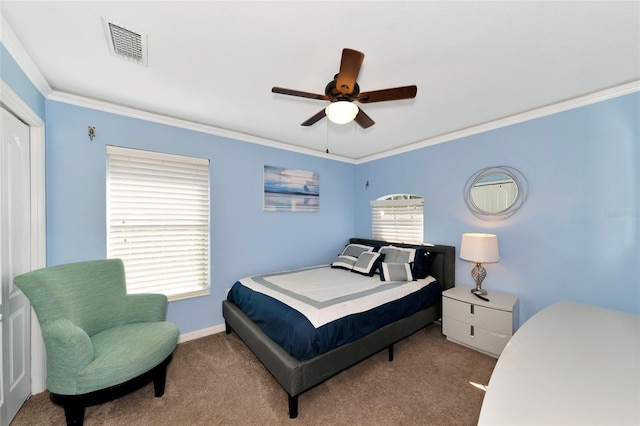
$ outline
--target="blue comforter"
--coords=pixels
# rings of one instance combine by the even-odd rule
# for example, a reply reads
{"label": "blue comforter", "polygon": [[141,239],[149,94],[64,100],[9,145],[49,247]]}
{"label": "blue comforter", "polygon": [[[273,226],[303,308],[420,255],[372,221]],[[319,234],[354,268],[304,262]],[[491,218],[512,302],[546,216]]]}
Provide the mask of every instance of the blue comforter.
{"label": "blue comforter", "polygon": [[409,317],[420,310],[440,304],[441,295],[441,285],[435,281],[412,294],[361,313],[350,315],[315,328],[303,314],[283,303],[269,296],[252,290],[237,282],[232,286],[227,299],[236,305],[253,321],[260,327],[265,334],[277,343],[292,356],[300,361],[307,360],[347,343],[357,340],[382,327],[403,318]]}

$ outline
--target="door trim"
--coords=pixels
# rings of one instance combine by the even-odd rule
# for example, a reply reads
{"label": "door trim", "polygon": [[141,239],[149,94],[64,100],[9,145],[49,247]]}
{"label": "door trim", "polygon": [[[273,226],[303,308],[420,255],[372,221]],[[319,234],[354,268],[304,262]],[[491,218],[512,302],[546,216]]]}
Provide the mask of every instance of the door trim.
{"label": "door trim", "polygon": [[[4,106],[28,125],[30,129],[31,163],[31,254],[30,266],[32,270],[46,266],[46,216],[45,193],[45,122],[0,78],[0,101]],[[46,387],[46,356],[40,328],[35,314],[32,308],[31,313],[31,393],[36,394],[44,391]]]}

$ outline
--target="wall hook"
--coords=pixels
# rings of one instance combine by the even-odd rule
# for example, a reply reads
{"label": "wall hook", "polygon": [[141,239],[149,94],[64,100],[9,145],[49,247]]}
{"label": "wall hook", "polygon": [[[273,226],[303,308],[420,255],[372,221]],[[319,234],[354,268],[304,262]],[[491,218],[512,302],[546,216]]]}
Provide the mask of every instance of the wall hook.
{"label": "wall hook", "polygon": [[91,141],[93,141],[94,137],[96,136],[95,127],[89,126],[88,129],[88,134]]}

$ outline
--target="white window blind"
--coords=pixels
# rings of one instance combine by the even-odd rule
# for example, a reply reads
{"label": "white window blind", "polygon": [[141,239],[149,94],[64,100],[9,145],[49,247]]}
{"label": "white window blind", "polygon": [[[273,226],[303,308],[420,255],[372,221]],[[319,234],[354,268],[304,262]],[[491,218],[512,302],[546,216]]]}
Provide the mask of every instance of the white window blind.
{"label": "white window blind", "polygon": [[423,198],[411,198],[409,199],[380,199],[371,201],[372,211],[372,235],[374,239],[379,239],[387,241],[413,243],[423,244]]}
{"label": "white window blind", "polygon": [[125,265],[128,293],[162,293],[173,299],[209,293],[209,160],[158,153],[146,151],[107,146],[108,175],[107,180],[107,253],[109,258],[121,258]]}

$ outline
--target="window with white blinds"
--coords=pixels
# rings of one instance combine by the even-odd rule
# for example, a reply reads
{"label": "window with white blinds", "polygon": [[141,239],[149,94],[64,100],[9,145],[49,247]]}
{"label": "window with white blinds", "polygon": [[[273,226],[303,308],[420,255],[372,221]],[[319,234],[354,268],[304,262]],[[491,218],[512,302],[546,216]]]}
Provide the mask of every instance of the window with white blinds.
{"label": "window with white blinds", "polygon": [[209,293],[209,160],[111,146],[107,146],[107,254],[109,258],[121,258],[125,265],[128,293],[163,293],[171,300]]}
{"label": "window with white blinds", "polygon": [[400,194],[396,194],[379,198],[379,199],[371,201],[372,211],[372,238],[388,241],[423,244],[423,206],[424,202],[422,198],[417,196]]}

